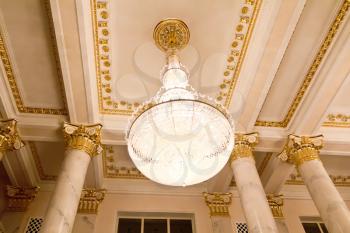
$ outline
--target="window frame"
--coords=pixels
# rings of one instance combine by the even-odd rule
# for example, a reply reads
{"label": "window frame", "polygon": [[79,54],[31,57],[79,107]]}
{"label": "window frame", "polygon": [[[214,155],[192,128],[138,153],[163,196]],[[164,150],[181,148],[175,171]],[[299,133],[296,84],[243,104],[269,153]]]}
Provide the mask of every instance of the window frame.
{"label": "window frame", "polygon": [[193,213],[172,213],[164,212],[166,213],[160,212],[126,212],[122,211],[117,213],[117,220],[115,232],[118,233],[118,229],[119,221],[120,218],[137,219],[141,219],[141,232],[139,233],[144,233],[144,220],[147,219],[166,219],[167,225],[167,233],[171,233],[170,224],[170,220],[190,220],[191,222],[192,229],[192,233],[196,233],[195,224],[195,217]]}
{"label": "window frame", "polygon": [[[318,219],[314,218],[311,218],[313,219],[299,219],[301,220],[301,224],[306,223],[311,223],[316,224],[321,233],[327,233],[325,232],[324,232],[321,226],[321,224],[325,224],[324,223],[321,219],[317,218]],[[303,226],[304,232],[305,230]]]}

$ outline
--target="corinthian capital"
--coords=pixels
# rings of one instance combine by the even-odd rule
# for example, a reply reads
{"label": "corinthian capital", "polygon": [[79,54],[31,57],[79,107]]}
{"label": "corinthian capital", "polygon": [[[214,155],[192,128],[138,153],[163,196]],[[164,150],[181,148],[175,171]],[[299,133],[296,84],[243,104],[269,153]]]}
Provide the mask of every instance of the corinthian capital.
{"label": "corinthian capital", "polygon": [[73,149],[82,150],[91,156],[94,156],[98,154],[102,151],[101,142],[101,130],[102,126],[101,124],[87,125],[77,125],[68,123],[64,123],[63,129],[66,146],[67,149]]}
{"label": "corinthian capital", "polygon": [[15,150],[19,149],[24,146],[24,144],[21,139],[18,133],[17,128],[17,121],[13,119],[8,119],[10,120],[4,120],[0,121],[0,152],[3,152],[9,150]]}
{"label": "corinthian capital", "polygon": [[314,160],[319,160],[319,151],[323,146],[323,135],[311,136],[305,136],[289,135],[288,140],[283,150],[278,157],[284,161],[295,164],[297,167],[307,161]]}
{"label": "corinthian capital", "polygon": [[209,208],[211,217],[212,216],[229,216],[229,209],[228,209],[231,204],[232,200],[232,194],[230,193],[220,193],[216,192],[212,193],[208,193],[204,192],[203,194],[206,203]]}
{"label": "corinthian capital", "polygon": [[282,212],[284,202],[283,201],[283,195],[271,194],[266,194],[268,202],[269,205],[274,218],[284,218],[283,211]]}
{"label": "corinthian capital", "polygon": [[253,132],[253,133],[244,134],[240,134],[240,133],[235,134],[235,146],[232,152],[231,157],[231,162],[239,158],[248,157],[252,157],[253,155],[252,151],[253,151],[254,146],[258,143],[258,134],[257,132]]}

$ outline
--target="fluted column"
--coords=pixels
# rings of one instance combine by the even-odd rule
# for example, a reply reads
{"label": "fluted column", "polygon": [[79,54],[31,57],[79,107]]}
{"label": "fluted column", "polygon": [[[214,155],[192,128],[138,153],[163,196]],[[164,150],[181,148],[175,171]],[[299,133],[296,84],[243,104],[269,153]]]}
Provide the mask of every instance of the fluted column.
{"label": "fluted column", "polygon": [[0,121],[0,161],[1,161],[6,151],[10,151],[19,149],[24,146],[24,144],[21,139],[18,133],[17,126],[17,121],[13,119],[8,119],[10,120],[4,120]]}
{"label": "fluted column", "polygon": [[232,153],[230,161],[238,191],[248,227],[250,233],[277,233],[278,231],[267,201],[266,196],[257,171],[252,151],[254,146],[258,143],[258,133],[251,133],[249,134],[236,134],[235,141],[235,147]]}
{"label": "fluted column", "polygon": [[327,228],[330,233],[346,233],[350,232],[350,212],[324,167],[319,158],[319,151],[323,146],[323,137],[322,135],[310,137],[302,136],[290,135],[288,142],[285,148],[286,153],[288,156],[288,161],[294,163],[301,175],[318,210]]}
{"label": "fluted column", "polygon": [[65,123],[64,126],[64,136],[66,144],[66,156],[64,160],[60,174],[57,180],[56,186],[45,216],[43,226],[40,232],[43,233],[70,233],[72,230],[79,203],[87,169],[92,156],[99,154],[102,149],[100,143],[101,125],[90,125],[86,126],[82,125],[76,125]]}
{"label": "fluted column", "polygon": [[232,194],[230,193],[220,193],[214,192],[216,193],[203,193],[204,198],[207,205],[210,211],[210,213],[213,229],[213,233],[229,233],[233,232],[233,228],[229,212],[229,206],[231,205],[232,199]]}
{"label": "fluted column", "polygon": [[267,197],[268,202],[273,216],[275,220],[278,230],[279,233],[289,233],[288,229],[285,222],[285,218],[284,217],[282,207],[283,209],[283,195],[272,194],[268,194]]}

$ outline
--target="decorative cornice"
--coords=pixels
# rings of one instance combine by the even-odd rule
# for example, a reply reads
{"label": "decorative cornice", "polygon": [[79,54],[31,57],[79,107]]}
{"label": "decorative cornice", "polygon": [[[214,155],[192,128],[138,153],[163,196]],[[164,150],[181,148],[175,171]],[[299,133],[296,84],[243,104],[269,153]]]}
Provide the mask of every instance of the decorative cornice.
{"label": "decorative cornice", "polygon": [[0,121],[0,152],[3,152],[9,150],[15,150],[19,149],[24,146],[24,144],[20,137],[18,133],[17,126],[17,121],[13,119],[8,119],[10,120],[4,120]]}
{"label": "decorative cornice", "polygon": [[[329,176],[334,184],[335,186],[344,187],[350,187],[350,176],[348,175],[335,175],[329,174]],[[304,185],[304,182],[300,174],[298,173],[294,173],[290,174],[289,178],[286,182],[285,184],[288,185]]]}
{"label": "decorative cornice", "polygon": [[295,164],[297,167],[307,161],[315,160],[319,160],[319,151],[323,146],[323,135],[311,136],[305,136],[289,135],[288,140],[282,152],[277,156],[283,161]]}
{"label": "decorative cornice", "polygon": [[304,96],[311,84],[320,65],[323,60],[335,37],[348,12],[350,5],[350,0],[344,0],[342,5],[339,10],[336,17],[333,22],[324,40],[310,67],[309,68],[307,73],[294,99],[282,121],[269,121],[257,120],[255,124],[256,126],[275,127],[280,127],[284,128],[287,127],[298,107],[302,101]]}
{"label": "decorative cornice", "polygon": [[215,99],[226,107],[230,105],[235,87],[238,80],[248,47],[255,25],[256,20],[258,16],[262,2],[262,0],[244,0],[242,8],[241,8],[239,17],[240,19],[238,23],[235,27],[235,32],[233,41],[231,43],[231,49],[229,54],[227,58],[227,63],[226,68],[223,74],[224,76],[222,83],[219,86],[220,90]]}
{"label": "decorative cornice", "polygon": [[84,151],[92,157],[98,154],[102,151],[101,142],[101,130],[102,126],[101,124],[87,125],[77,125],[68,123],[64,123],[64,136],[66,144],[66,149],[75,149]]}
{"label": "decorative cornice", "polygon": [[272,213],[274,218],[284,218],[283,211],[283,195],[271,194],[267,194],[266,196]]}
{"label": "decorative cornice", "polygon": [[97,214],[99,206],[104,199],[106,191],[105,189],[83,189],[79,203],[78,210],[79,213],[92,214]]}
{"label": "decorative cornice", "polygon": [[[111,66],[112,62],[111,55],[110,29],[109,4],[108,0],[90,0],[92,12],[91,13],[93,29],[95,66],[97,77],[98,99],[100,113],[105,114],[130,115],[141,103],[136,102],[130,102],[123,100],[116,100],[112,98],[112,85],[113,81],[111,75]],[[219,85],[220,90],[216,95],[216,100],[227,107],[230,105],[233,92],[240,74],[241,69],[255,25],[262,1],[263,0],[242,0],[242,6],[240,10],[239,21],[233,28],[235,28],[234,38],[231,44],[230,52],[227,58],[227,63],[226,68],[223,74],[223,81]]]}
{"label": "decorative cornice", "polygon": [[103,169],[104,177],[107,178],[111,178],[132,179],[148,179],[135,167],[116,166],[114,157],[113,156],[114,151],[112,147],[113,146],[108,146],[104,145],[103,148],[102,155],[103,165]]}
{"label": "decorative cornice", "polygon": [[232,152],[230,160],[232,162],[237,159],[240,158],[249,157],[253,157],[253,155],[252,151],[254,147],[258,142],[258,134],[257,132],[253,132],[255,133],[241,134],[239,133],[235,134],[235,146]]}
{"label": "decorative cornice", "polygon": [[53,51],[55,58],[57,68],[57,72],[58,80],[62,94],[62,96],[64,107],[59,109],[47,108],[33,107],[25,106],[18,87],[16,80],[15,75],[9,54],[8,55],[8,50],[5,43],[5,38],[3,30],[0,30],[0,56],[8,82],[14,100],[16,105],[19,112],[24,113],[44,114],[57,115],[67,115],[67,111],[65,105],[65,94],[63,86],[63,82],[61,72],[59,61],[55,35],[51,33],[55,32],[50,28],[54,28],[53,23],[51,19],[51,11],[49,7],[47,2],[48,0],[44,1],[46,11],[49,18],[48,23],[49,21],[50,34],[53,45]]}
{"label": "decorative cornice", "polygon": [[350,115],[340,114],[328,114],[327,116],[327,120],[323,122],[322,126],[327,127],[337,127],[346,128],[350,128]]}
{"label": "decorative cornice", "polygon": [[6,188],[6,196],[8,200],[7,206],[7,210],[9,211],[18,212],[22,212],[26,211],[29,204],[33,201],[36,196],[39,189],[39,187],[32,187],[26,188],[17,186],[13,186],[7,185]]}
{"label": "decorative cornice", "polygon": [[230,193],[217,193],[219,192],[210,193],[204,192],[203,195],[206,203],[209,208],[210,212],[210,216],[222,216],[229,217],[229,206],[231,205],[232,199],[232,194]]}

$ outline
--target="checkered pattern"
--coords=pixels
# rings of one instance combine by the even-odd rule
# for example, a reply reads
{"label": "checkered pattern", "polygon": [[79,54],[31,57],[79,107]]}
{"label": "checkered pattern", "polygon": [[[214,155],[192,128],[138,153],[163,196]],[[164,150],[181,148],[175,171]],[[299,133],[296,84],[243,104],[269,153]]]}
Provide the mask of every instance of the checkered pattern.
{"label": "checkered pattern", "polygon": [[236,223],[236,225],[237,233],[248,233],[248,228],[246,223]]}
{"label": "checkered pattern", "polygon": [[43,219],[41,218],[30,218],[28,222],[27,228],[26,229],[26,233],[39,233],[40,229],[42,225]]}

